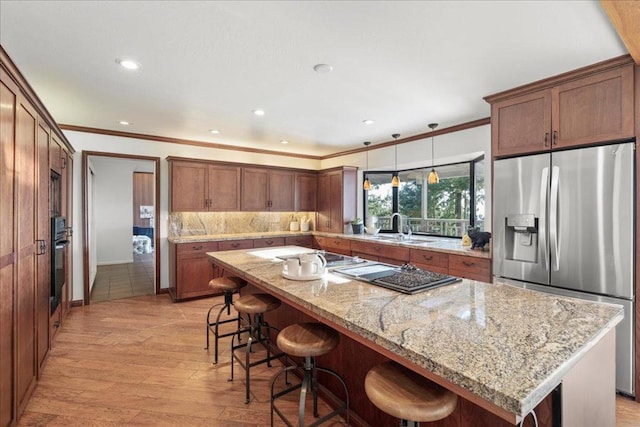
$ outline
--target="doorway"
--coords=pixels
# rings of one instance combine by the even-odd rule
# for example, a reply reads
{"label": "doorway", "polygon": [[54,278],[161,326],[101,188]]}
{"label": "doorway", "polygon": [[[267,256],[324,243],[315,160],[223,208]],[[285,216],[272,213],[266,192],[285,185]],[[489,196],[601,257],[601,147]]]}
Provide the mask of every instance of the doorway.
{"label": "doorway", "polygon": [[84,304],[143,295],[160,293],[160,249],[157,222],[159,207],[160,158],[85,151],[82,156],[83,190],[84,268]]}

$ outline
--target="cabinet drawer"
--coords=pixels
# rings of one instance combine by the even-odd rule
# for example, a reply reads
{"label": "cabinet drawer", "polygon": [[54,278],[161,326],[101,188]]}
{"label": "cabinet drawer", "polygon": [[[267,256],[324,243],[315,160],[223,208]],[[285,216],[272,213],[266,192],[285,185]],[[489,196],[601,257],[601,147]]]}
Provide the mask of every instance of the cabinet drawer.
{"label": "cabinet drawer", "polygon": [[410,262],[421,268],[442,273],[448,273],[450,260],[448,254],[434,251],[415,249],[411,249]]}
{"label": "cabinet drawer", "polygon": [[192,243],[180,243],[176,245],[176,250],[178,255],[181,255],[195,253],[203,253],[217,251],[218,249],[218,242],[194,242]]}
{"label": "cabinet drawer", "polygon": [[456,255],[449,255],[449,274],[460,277],[487,282],[491,282],[491,275],[490,266],[491,262],[489,259],[472,257],[468,257]]}
{"label": "cabinet drawer", "polygon": [[305,235],[307,236],[296,236],[286,237],[285,240],[285,245],[294,245],[312,248],[314,244],[313,239],[314,241],[313,236],[309,235]]}
{"label": "cabinet drawer", "polygon": [[379,243],[371,243],[359,241],[351,241],[351,250],[376,256],[399,261],[403,263],[408,262],[410,258],[410,250],[409,248],[383,244]]}
{"label": "cabinet drawer", "polygon": [[253,247],[256,248],[270,247],[283,246],[285,243],[285,238],[281,237],[276,237],[274,238],[268,238],[254,239],[253,242]]}
{"label": "cabinet drawer", "polygon": [[326,238],[326,239],[323,246],[327,245],[326,246],[328,250],[335,249],[337,249],[349,251],[351,250],[351,241],[346,239],[334,238]]}
{"label": "cabinet drawer", "polygon": [[249,249],[254,247],[254,241],[251,239],[244,239],[242,240],[234,240],[222,241],[218,242],[218,250],[222,251],[229,250]]}

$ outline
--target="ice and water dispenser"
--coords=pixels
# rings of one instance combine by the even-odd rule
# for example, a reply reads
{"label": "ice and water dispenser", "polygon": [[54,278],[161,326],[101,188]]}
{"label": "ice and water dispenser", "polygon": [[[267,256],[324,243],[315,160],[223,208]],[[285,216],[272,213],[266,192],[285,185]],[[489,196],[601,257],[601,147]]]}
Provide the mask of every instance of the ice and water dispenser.
{"label": "ice and water dispenser", "polygon": [[506,259],[536,263],[538,262],[538,218],[533,214],[508,214],[505,219],[505,255]]}

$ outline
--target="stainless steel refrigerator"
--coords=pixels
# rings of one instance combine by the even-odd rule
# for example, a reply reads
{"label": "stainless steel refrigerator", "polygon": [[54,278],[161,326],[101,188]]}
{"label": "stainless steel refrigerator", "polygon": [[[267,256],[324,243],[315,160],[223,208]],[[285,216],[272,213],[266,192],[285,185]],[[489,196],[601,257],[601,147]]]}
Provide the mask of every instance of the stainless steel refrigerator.
{"label": "stainless steel refrigerator", "polygon": [[528,288],[556,294],[622,305],[626,316],[616,329],[616,382],[618,391],[634,396],[634,297],[634,205],[636,194],[634,186],[634,142],[554,152],[494,161],[494,178],[493,272],[495,276],[507,279],[509,283]]}

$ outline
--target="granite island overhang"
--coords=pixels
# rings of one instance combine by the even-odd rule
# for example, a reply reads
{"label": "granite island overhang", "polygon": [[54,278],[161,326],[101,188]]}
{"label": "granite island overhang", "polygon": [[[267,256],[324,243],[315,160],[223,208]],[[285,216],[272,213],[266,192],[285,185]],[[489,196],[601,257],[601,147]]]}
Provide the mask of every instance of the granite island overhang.
{"label": "granite island overhang", "polygon": [[[320,280],[295,281],[282,278],[282,261],[276,256],[313,251],[309,248],[286,246],[276,248],[213,252],[207,254],[212,262],[268,292],[350,337],[449,389],[510,423],[516,424],[575,370],[582,378],[591,368],[581,368],[589,353],[603,353],[602,359],[595,362],[601,372],[611,371],[611,377],[615,377],[615,327],[623,317],[622,307],[566,298],[519,288],[498,282],[491,284],[466,279],[447,286],[412,295],[408,295],[355,280],[350,280],[327,271]],[[595,385],[611,395],[609,405],[613,409],[604,411],[615,426],[615,379],[600,381],[594,377]],[[575,396],[576,400],[588,401],[588,396]],[[563,395],[563,405],[574,397]]]}

